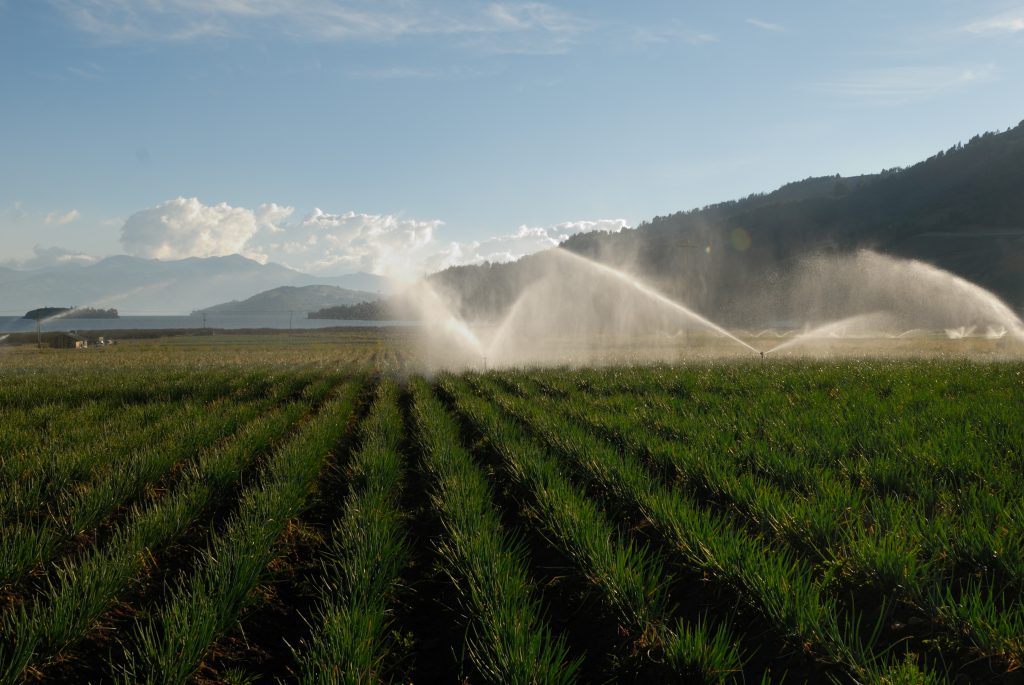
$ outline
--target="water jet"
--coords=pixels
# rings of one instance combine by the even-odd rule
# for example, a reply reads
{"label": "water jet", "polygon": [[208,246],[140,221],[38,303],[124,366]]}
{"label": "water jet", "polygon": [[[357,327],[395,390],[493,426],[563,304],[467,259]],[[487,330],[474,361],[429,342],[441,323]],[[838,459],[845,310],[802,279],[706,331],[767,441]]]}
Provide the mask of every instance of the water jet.
{"label": "water jet", "polygon": [[[777,353],[838,356],[905,356],[944,354],[1014,355],[1024,350],[1024,325],[1008,306],[983,288],[928,264],[864,251],[846,255],[808,257],[785,275],[773,279],[745,328],[732,330],[644,282],[640,276],[559,248],[535,255],[510,277],[506,271],[498,282],[478,285],[479,290],[437,289],[423,283],[409,291],[409,298],[424,320],[430,362],[443,366],[497,368],[524,365],[590,365],[661,362],[755,353],[762,361]],[[941,341],[971,337],[971,344],[945,348]],[[764,350],[756,348],[746,340],[765,338]],[[743,314],[733,310],[729,320],[737,320]]]}

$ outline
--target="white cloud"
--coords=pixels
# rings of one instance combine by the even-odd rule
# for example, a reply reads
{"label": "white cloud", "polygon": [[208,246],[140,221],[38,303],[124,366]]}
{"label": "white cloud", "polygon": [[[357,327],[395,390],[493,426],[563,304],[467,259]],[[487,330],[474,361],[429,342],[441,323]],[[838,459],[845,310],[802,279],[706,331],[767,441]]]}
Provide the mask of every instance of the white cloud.
{"label": "white cloud", "polygon": [[123,224],[121,242],[127,253],[148,258],[173,259],[241,254],[265,263],[270,260],[306,272],[330,275],[363,270],[407,281],[449,266],[487,261],[507,261],[554,246],[576,233],[597,230],[617,231],[628,225],[625,220],[569,221],[546,227],[521,226],[514,232],[477,241],[441,241],[438,235],[444,224],[439,220],[420,220],[385,214],[331,213],[317,208],[300,220],[290,221],[294,208],[267,203],[252,209],[221,204],[206,205],[196,198],[178,198],[135,213]]}
{"label": "white cloud", "polygon": [[563,222],[550,227],[530,227],[523,224],[513,233],[491,237],[484,240],[459,243],[450,243],[448,247],[434,255],[429,265],[431,270],[437,270],[456,265],[485,262],[503,262],[512,261],[526,255],[554,247],[576,233],[595,231],[617,232],[629,226],[627,221],[620,219],[607,219],[594,221],[586,220]]}
{"label": "white cloud", "polygon": [[997,74],[993,64],[979,67],[895,67],[864,70],[852,72],[834,81],[818,84],[823,90],[837,96],[861,101],[868,104],[899,105],[926,99],[948,91],[958,90],[978,83],[993,80]]}
{"label": "white cloud", "polygon": [[43,248],[36,245],[33,249],[34,255],[28,259],[8,261],[7,264],[19,269],[34,269],[67,265],[71,264],[86,265],[94,263],[100,258],[79,252],[58,247]]}
{"label": "white cloud", "polygon": [[[563,222],[555,225],[555,229],[566,237],[576,233],[597,231],[618,232],[629,227],[628,222],[623,219],[604,219],[600,220],[583,220]],[[565,239],[561,237],[560,241]]]}
{"label": "white cloud", "polygon": [[138,41],[184,41],[205,37],[223,37],[243,35],[263,27],[296,38],[320,40],[391,40],[405,36],[493,36],[479,45],[499,51],[518,52],[557,52],[566,49],[576,35],[589,28],[589,23],[562,10],[541,2],[495,3],[461,3],[444,7],[426,0],[343,0],[339,1],[315,0],[49,0],[62,11],[77,29],[111,42]]}
{"label": "white cloud", "polygon": [[631,33],[634,41],[643,44],[655,44],[677,42],[681,42],[691,45],[702,45],[717,42],[719,37],[711,33],[680,26],[661,26],[659,27],[642,27],[633,29]]}
{"label": "white cloud", "polygon": [[256,223],[259,228],[264,228],[274,232],[281,231],[276,225],[285,221],[295,212],[293,207],[277,205],[276,203],[265,203],[258,206],[254,213],[254,218]]}
{"label": "white cloud", "polygon": [[977,35],[984,35],[1014,33],[1024,31],[1024,7],[1010,12],[982,19],[971,22],[962,27],[962,31]]}
{"label": "white cloud", "polygon": [[418,276],[431,251],[435,246],[435,232],[443,223],[438,220],[422,220],[407,219],[391,215],[377,215],[352,212],[333,214],[317,208],[298,223],[281,226],[278,233],[255,241],[256,248],[270,255],[272,259],[312,273],[338,273],[362,271],[398,277],[411,274]]}
{"label": "white cloud", "polygon": [[781,32],[785,31],[785,27],[780,24],[770,22],[755,18],[746,18],[746,23],[760,29],[771,32]]}
{"label": "white cloud", "polygon": [[66,225],[72,223],[80,217],[80,212],[76,209],[72,209],[71,211],[65,212],[54,211],[47,214],[44,220],[46,224],[51,224]]}
{"label": "white cloud", "polygon": [[581,34],[594,28],[591,22],[546,4],[537,2],[519,3],[494,3],[487,6],[476,24],[476,30],[469,32],[476,35],[472,43],[490,52],[529,54],[554,54],[566,52]]}
{"label": "white cloud", "polygon": [[121,244],[129,254],[150,258],[165,259],[218,256],[238,253],[265,262],[267,256],[248,249],[248,242],[263,228],[273,228],[273,222],[288,217],[293,209],[274,205],[262,205],[255,210],[232,207],[224,203],[208,206],[193,198],[179,197],[131,215],[121,230]]}

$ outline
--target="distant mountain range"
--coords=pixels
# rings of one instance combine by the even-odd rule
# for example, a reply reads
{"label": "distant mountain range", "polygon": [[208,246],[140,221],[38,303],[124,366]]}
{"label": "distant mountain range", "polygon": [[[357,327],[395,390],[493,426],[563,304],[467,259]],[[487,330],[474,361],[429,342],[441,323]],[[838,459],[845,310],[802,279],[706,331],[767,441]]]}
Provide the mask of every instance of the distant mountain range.
{"label": "distant mountain range", "polygon": [[391,284],[383,277],[362,273],[333,277],[313,276],[274,263],[262,264],[238,255],[227,256],[164,261],[125,256],[113,256],[90,265],[70,265],[31,270],[0,268],[0,314],[19,316],[28,310],[46,306],[85,306],[117,309],[122,315],[145,314],[184,314],[232,300],[244,300],[264,291],[283,286],[325,285],[371,293],[387,293]]}
{"label": "distant mountain range", "polygon": [[242,301],[233,301],[198,310],[194,314],[263,314],[277,312],[293,312],[304,317],[311,312],[316,312],[329,307],[348,306],[379,300],[380,294],[365,291],[353,290],[326,285],[310,285],[308,286],[283,286],[259,293]]}
{"label": "distant mountain range", "polygon": [[[595,232],[574,235],[561,246],[576,253],[636,273],[663,292],[705,312],[736,321],[800,314],[778,310],[759,317],[759,312],[780,304],[770,300],[771,284],[794,270],[795,265],[810,254],[846,254],[861,248],[932,263],[991,290],[1020,312],[1024,305],[1024,122],[1006,132],[981,134],[910,167],[855,177],[825,176],[787,184],[773,192],[660,217],[618,233]],[[461,301],[462,314],[471,319],[500,315],[510,307],[520,291],[540,274],[543,255],[531,255],[512,263],[453,267],[432,277],[432,282]]]}

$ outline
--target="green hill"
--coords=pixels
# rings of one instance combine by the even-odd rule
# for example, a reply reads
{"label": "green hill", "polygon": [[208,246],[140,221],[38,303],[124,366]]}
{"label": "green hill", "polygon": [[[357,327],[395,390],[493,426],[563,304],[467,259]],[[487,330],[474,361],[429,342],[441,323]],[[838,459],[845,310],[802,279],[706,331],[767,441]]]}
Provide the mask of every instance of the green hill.
{"label": "green hill", "polygon": [[195,311],[194,314],[263,314],[275,312],[293,312],[303,315],[329,307],[349,305],[377,300],[380,296],[374,293],[348,289],[326,285],[311,285],[307,286],[284,286],[262,292],[242,301],[232,301]]}
{"label": "green hill", "polygon": [[[589,233],[573,236],[562,245],[566,249],[641,274],[656,287],[705,311],[738,318],[758,293],[802,257],[814,253],[846,253],[862,248],[930,262],[990,289],[1017,309],[1024,307],[1024,122],[1004,132],[982,134],[910,167],[856,177],[824,176],[787,184],[776,191],[656,218],[618,233]],[[432,277],[436,285],[459,294],[464,315],[474,318],[500,312],[511,305],[539,256],[534,255],[509,264],[454,267]]]}

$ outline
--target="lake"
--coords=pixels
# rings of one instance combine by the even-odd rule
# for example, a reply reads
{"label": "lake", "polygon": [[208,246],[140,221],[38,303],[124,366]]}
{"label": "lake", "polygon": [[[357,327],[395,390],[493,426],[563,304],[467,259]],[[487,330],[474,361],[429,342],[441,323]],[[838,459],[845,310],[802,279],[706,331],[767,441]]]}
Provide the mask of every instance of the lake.
{"label": "lake", "polygon": [[[47,320],[42,323],[41,330],[45,332],[60,331],[182,329],[254,329],[259,328],[282,329],[311,329],[335,327],[371,327],[407,325],[411,322],[397,321],[371,321],[308,319],[297,314],[290,318],[288,311],[277,314],[270,313],[237,315],[225,314],[206,314],[204,327],[203,317],[186,315],[174,316],[124,316],[114,319],[57,318]],[[0,334],[35,331],[36,321],[15,317],[0,317]]]}

